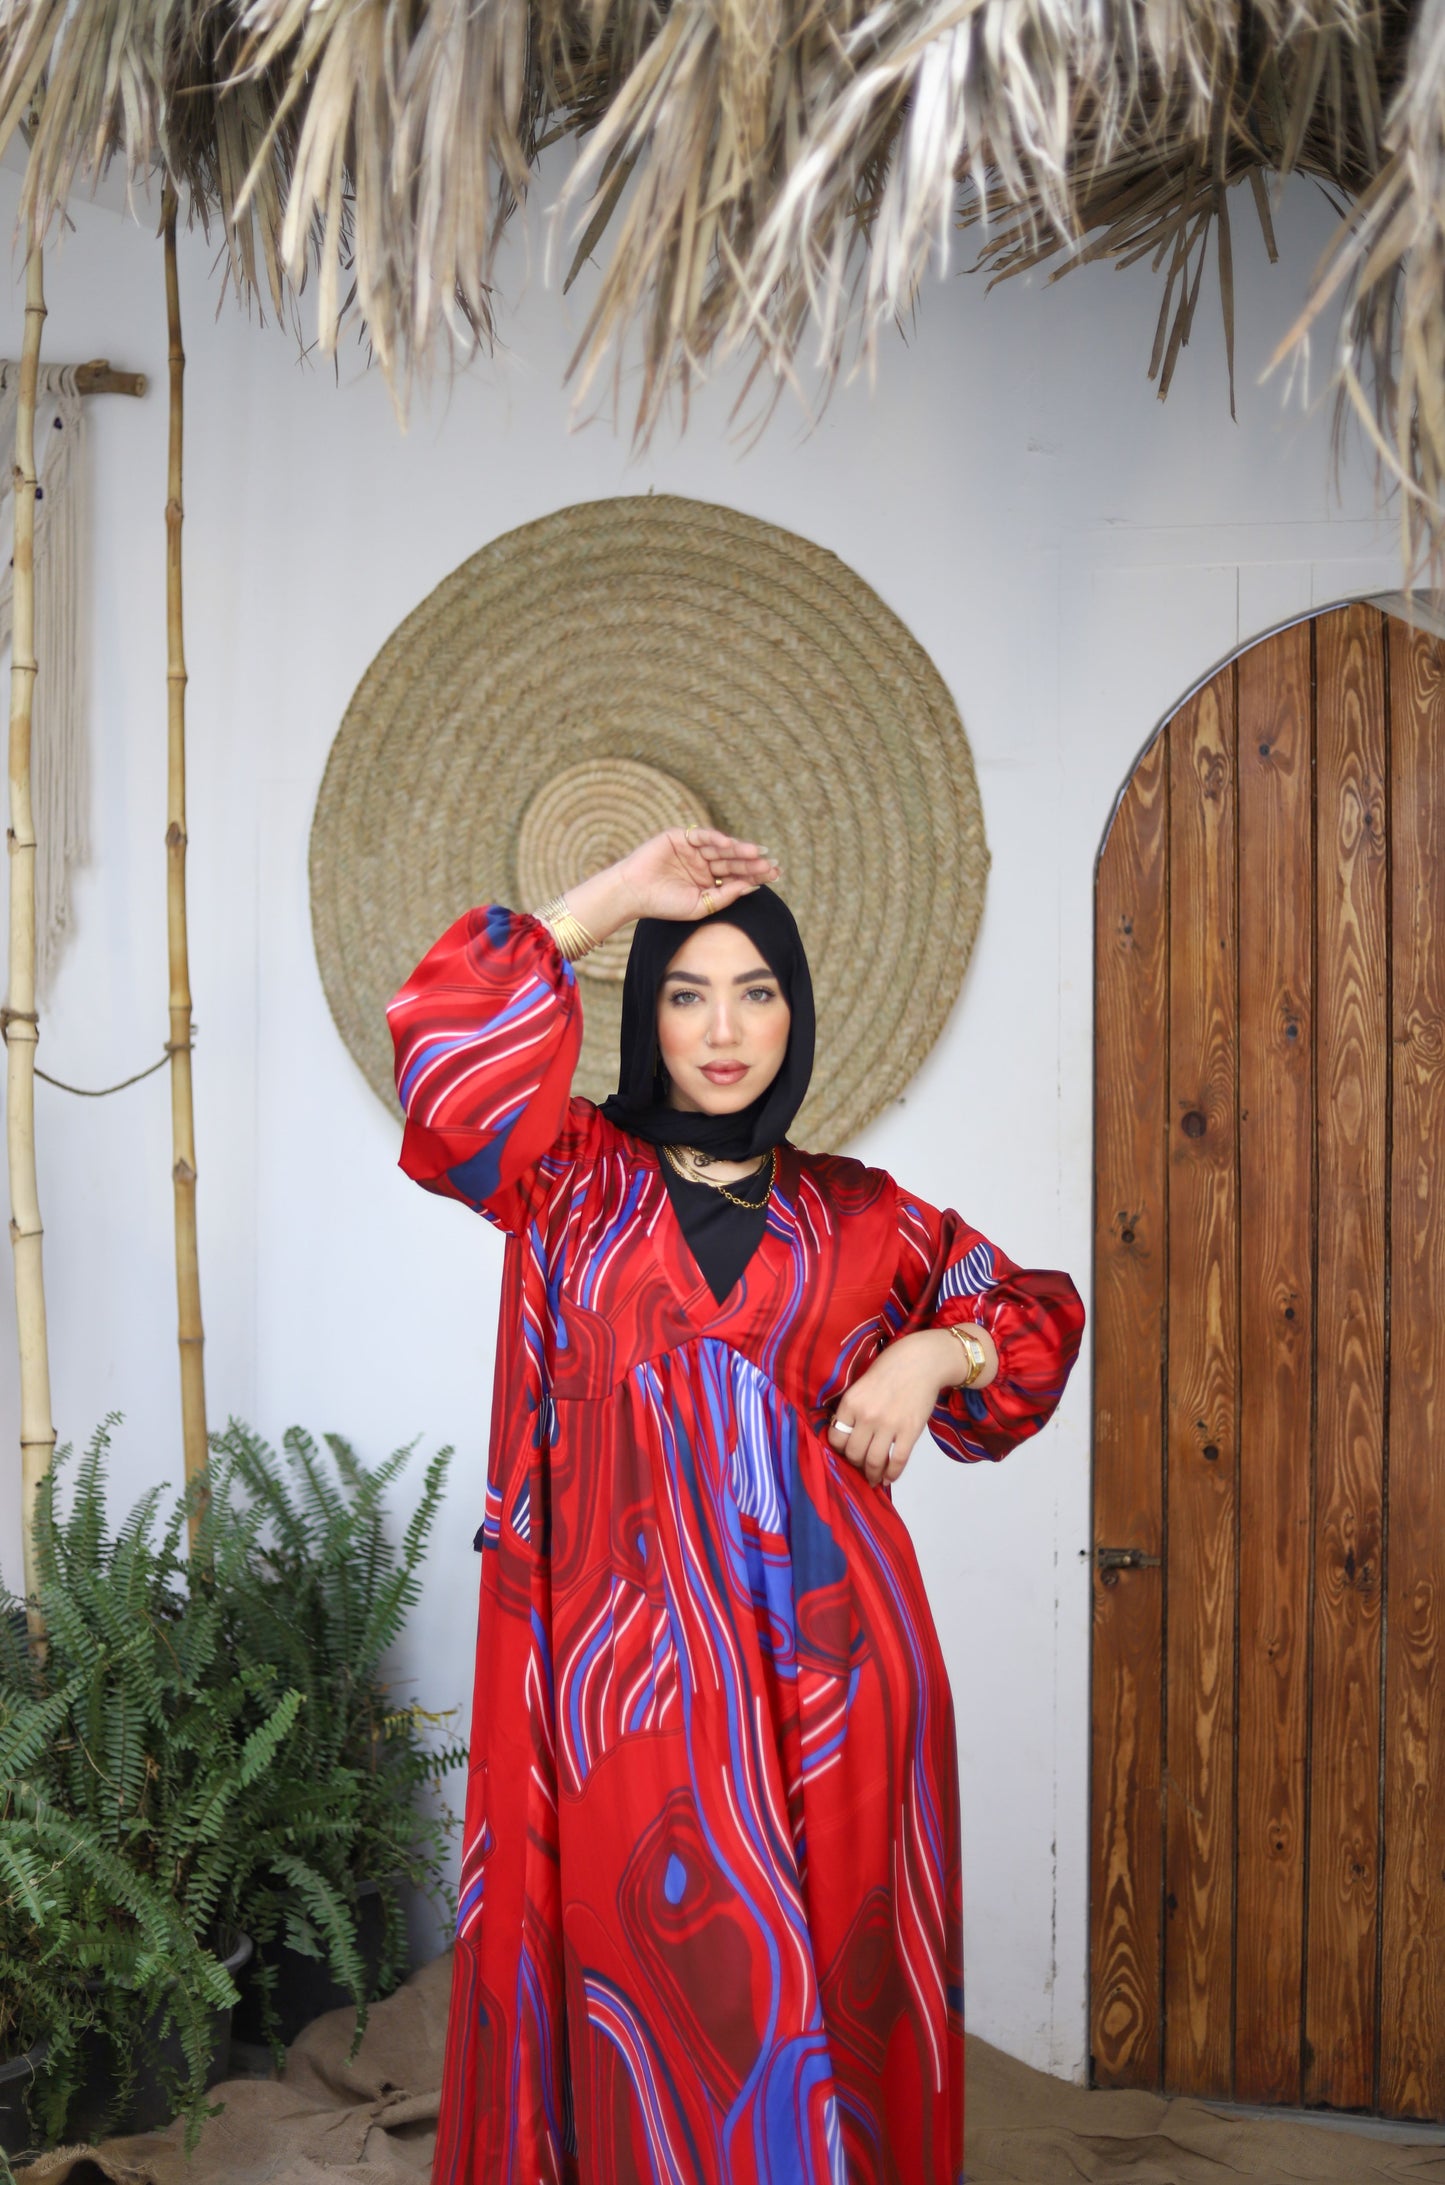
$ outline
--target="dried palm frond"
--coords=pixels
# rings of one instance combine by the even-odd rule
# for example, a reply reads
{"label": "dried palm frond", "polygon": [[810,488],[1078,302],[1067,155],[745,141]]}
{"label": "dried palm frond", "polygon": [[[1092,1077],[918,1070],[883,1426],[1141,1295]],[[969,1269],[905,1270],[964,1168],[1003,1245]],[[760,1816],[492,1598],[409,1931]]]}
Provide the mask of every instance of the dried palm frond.
{"label": "dried palm frond", "polygon": [[[790,287],[804,285],[825,360],[836,365],[846,334],[839,316],[854,260],[865,267],[857,333],[865,345],[913,304],[933,251],[944,257],[951,223],[985,222],[984,260],[1002,277],[1063,253],[1061,270],[1092,258],[1153,256],[1166,280],[1152,367],[1164,388],[1191,320],[1210,226],[1216,222],[1227,328],[1232,307],[1227,190],[1242,178],[1303,165],[1351,190],[1366,176],[1380,118],[1373,15],[1357,0],[1320,0],[1317,6],[1094,8],[1083,0],[937,0],[930,14],[894,25],[813,118],[808,150],[776,198],[729,330],[797,317]],[[1266,197],[1255,198],[1273,252]],[[866,195],[854,175],[879,178]]]}
{"label": "dried palm frond", "polygon": [[[1211,243],[1216,253],[1233,400],[1233,286],[1229,191],[1247,180],[1271,257],[1276,255],[1265,177],[1299,169],[1349,198],[1368,187],[1378,165],[1383,105],[1401,71],[1403,9],[1358,0],[1144,0],[1112,6],[1074,0],[781,0],[767,106],[756,88],[746,168],[732,157],[742,125],[722,88],[726,27],[735,20],[734,0],[679,0],[631,68],[572,125],[593,132],[561,200],[584,231],[577,258],[591,254],[610,225],[615,235],[574,366],[584,395],[609,353],[619,362],[630,330],[640,331],[639,431],[649,431],[668,386],[686,386],[708,359],[754,343],[762,366],[785,379],[807,334],[826,389],[851,351],[871,356],[879,331],[912,313],[931,260],[946,261],[953,226],[984,222],[983,261],[996,278],[1054,259],[1058,273],[1097,257],[1152,258],[1162,278],[1161,312],[1149,369],[1164,394],[1192,325]],[[618,31],[637,11],[616,0],[604,22]]]}
{"label": "dried palm frond", "polygon": [[1275,24],[1266,37],[1253,36],[1237,55],[1234,80],[1198,126],[1159,127],[1166,103],[1156,94],[1152,124],[1115,133],[1111,140],[1082,117],[1070,147],[1068,167],[1071,233],[1041,205],[1041,193],[976,193],[959,211],[963,223],[984,219],[990,228],[981,256],[997,279],[1065,253],[1055,273],[1104,257],[1126,266],[1148,256],[1166,275],[1149,370],[1163,396],[1191,326],[1212,230],[1216,241],[1233,408],[1233,292],[1229,192],[1247,180],[1270,258],[1278,257],[1265,177],[1299,170],[1345,194],[1360,190],[1374,170],[1381,125],[1380,77],[1374,47],[1379,25],[1357,8],[1343,7],[1328,21],[1320,8],[1308,23]]}
{"label": "dried palm frond", "polygon": [[1399,484],[1404,564],[1413,575],[1428,558],[1438,575],[1445,530],[1445,0],[1422,0],[1401,82],[1384,127],[1382,163],[1316,273],[1308,306],[1280,349],[1281,356],[1305,343],[1321,312],[1342,292],[1349,298],[1336,371],[1341,402],[1357,414],[1386,471]]}
{"label": "dried palm frond", "polygon": [[[241,84],[230,81],[238,46],[232,9],[208,0],[36,0],[12,0],[0,12],[0,150],[34,111],[21,203],[21,221],[32,235],[43,235],[80,184],[93,184],[118,159],[130,182],[141,182],[161,168],[175,185],[193,222],[219,219],[226,246],[226,274],[247,299],[259,292],[261,279],[278,316],[283,308],[283,277],[277,246],[290,152],[289,140],[270,137],[276,89],[260,74]],[[241,188],[267,141],[273,145],[245,208]]]}
{"label": "dried palm frond", "polygon": [[464,348],[491,331],[489,279],[499,234],[528,177],[537,104],[527,0],[438,0],[408,9],[391,0],[249,0],[240,8],[245,72],[279,78],[276,120],[295,118],[296,138],[279,253],[293,281],[301,282],[312,250],[320,254],[320,332],[323,348],[333,344],[348,298],[341,293],[343,267],[354,268],[355,302],[379,361],[393,380],[430,349],[444,327]]}

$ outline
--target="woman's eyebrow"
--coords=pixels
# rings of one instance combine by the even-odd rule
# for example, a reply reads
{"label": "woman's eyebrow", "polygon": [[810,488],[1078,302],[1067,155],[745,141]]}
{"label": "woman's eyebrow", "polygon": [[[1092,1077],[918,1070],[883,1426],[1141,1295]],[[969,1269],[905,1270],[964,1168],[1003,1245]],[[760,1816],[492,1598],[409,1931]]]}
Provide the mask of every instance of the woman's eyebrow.
{"label": "woman's eyebrow", "polygon": [[[735,976],[731,983],[737,985],[754,983],[760,980],[776,981],[776,976],[767,966],[761,966]],[[710,986],[713,982],[705,976],[682,970],[671,970],[664,974],[664,980],[678,980],[694,986]]]}

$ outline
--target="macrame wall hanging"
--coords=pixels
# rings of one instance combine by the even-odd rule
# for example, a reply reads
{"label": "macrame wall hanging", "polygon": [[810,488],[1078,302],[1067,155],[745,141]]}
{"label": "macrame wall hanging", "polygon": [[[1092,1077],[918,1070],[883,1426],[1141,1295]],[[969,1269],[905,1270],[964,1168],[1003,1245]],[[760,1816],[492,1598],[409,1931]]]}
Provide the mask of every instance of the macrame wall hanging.
{"label": "macrame wall hanging", "polygon": [[[72,923],[72,875],[88,858],[89,782],[81,635],[84,401],[76,378],[86,367],[41,365],[35,427],[36,468],[39,486],[35,517],[36,677],[33,719],[33,806],[36,830],[36,984],[42,996],[48,991]],[[20,366],[13,360],[0,362],[0,448],[13,449]],[[7,553],[0,574],[0,649],[9,650],[12,624],[12,567]],[[0,538],[11,534],[11,465],[7,462],[0,477]]]}
{"label": "macrame wall hanging", "polygon": [[[949,691],[927,653],[859,574],[815,543],[731,509],[651,494],[569,506],[494,541],[443,580],[388,639],[362,678],[331,750],[313,821],[309,859],[313,931],[324,988],[341,1036],[388,1111],[398,1114],[385,1003],[427,947],[461,911],[492,898],[527,908],[661,828],[697,820],[766,842],[778,855],[811,962],[818,1007],[818,1066],[796,1137],[814,1150],[838,1150],[907,1085],[935,1042],[962,983],[981,913],[989,858],[969,743]],[[620,1004],[630,928],[579,963],[585,1033],[575,1089],[599,1099],[617,1084]]]}

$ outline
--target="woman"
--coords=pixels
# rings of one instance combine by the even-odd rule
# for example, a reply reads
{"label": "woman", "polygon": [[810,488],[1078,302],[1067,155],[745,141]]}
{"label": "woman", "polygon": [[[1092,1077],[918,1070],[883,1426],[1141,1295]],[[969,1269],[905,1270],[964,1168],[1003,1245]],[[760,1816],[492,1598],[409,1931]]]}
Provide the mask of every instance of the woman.
{"label": "woman", "polygon": [[[885,2185],[955,2185],[962,2173],[962,1932],[955,1729],[949,1683],[911,1542],[890,1493],[925,1425],[950,1457],[997,1458],[1049,1418],[1076,1355],[1084,1313],[1067,1275],[1022,1271],[954,1212],[940,1212],[857,1160],[802,1152],[786,1138],[813,1062],[813,997],[803,948],[766,851],[717,830],[661,834],[533,915],[494,905],[468,912],[431,949],[389,1007],[406,1126],[400,1164],[419,1184],[483,1213],[507,1234],[486,1505],[472,1746],[448,2043],[435,2167],[437,2185]],[[569,1091],[582,1031],[574,959],[633,918],[618,1092],[599,1107]]]}

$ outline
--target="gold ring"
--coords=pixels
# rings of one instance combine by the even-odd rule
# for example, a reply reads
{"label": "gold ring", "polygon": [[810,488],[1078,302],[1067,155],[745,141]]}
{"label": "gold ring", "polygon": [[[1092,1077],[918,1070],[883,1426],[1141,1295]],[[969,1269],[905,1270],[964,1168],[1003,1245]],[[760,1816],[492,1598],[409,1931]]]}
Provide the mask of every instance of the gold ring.
{"label": "gold ring", "polygon": [[706,916],[711,916],[716,908],[709,890],[701,890],[700,899]]}

